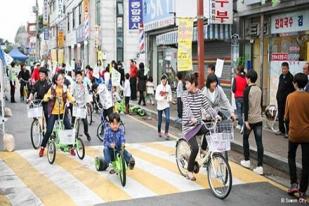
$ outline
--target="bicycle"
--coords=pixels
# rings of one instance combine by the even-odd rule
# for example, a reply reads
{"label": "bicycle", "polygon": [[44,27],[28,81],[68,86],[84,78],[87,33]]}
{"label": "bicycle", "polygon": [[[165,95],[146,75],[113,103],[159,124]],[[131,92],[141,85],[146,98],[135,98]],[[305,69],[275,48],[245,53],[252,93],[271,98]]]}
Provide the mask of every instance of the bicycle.
{"label": "bicycle", "polygon": [[[104,138],[104,132],[105,128],[109,127],[109,123],[105,118],[103,115],[103,112],[101,115],[101,123],[98,125],[97,130],[97,136],[100,141],[103,142]],[[125,134],[126,131],[125,126],[122,120],[120,122],[120,127],[118,127],[124,131]]]}
{"label": "bicycle", "polygon": [[87,111],[86,107],[88,106],[84,105],[77,105],[77,104],[73,106],[73,116],[75,117],[74,126],[75,134],[75,138],[78,138],[79,136],[80,120],[81,119],[85,119],[87,115]]}
{"label": "bicycle", "polygon": [[277,133],[279,131],[279,127],[278,112],[277,107],[274,105],[268,105],[265,110],[266,122],[266,126],[270,129],[275,133]]}
{"label": "bicycle", "polygon": [[[126,173],[127,165],[124,158],[124,146],[123,148],[122,146],[120,151],[116,151],[116,149],[113,149],[114,155],[114,159],[112,162],[112,167],[116,173],[118,176],[119,174],[120,181],[123,187],[126,185]],[[108,166],[104,161],[104,159],[100,157],[96,157],[95,160],[95,166],[97,171],[103,171],[107,169],[108,167]]]}
{"label": "bicycle", "polygon": [[[207,172],[208,182],[210,186],[212,192],[217,198],[221,199],[225,199],[229,194],[232,188],[232,174],[230,166],[228,162],[221,152],[224,152],[230,150],[230,142],[233,135],[230,130],[226,131],[223,124],[222,128],[217,120],[213,122],[201,122],[201,124],[205,126],[208,131],[204,136],[203,134],[202,139],[198,139],[200,149],[199,150],[194,166],[194,173],[198,173],[201,166],[205,167]],[[181,175],[186,176],[187,172],[188,161],[191,151],[190,146],[185,138],[180,138],[176,144],[176,163],[179,171]],[[204,139],[203,138],[207,138],[208,149],[205,153],[201,153],[201,143]]]}
{"label": "bicycle", "polygon": [[[74,148],[76,151],[78,158],[82,160],[85,156],[85,147],[83,142],[80,138],[76,136],[74,130],[65,130],[64,125],[64,116],[66,111],[65,112],[64,110],[63,117],[62,119],[60,113],[58,115],[58,119],[55,123],[53,131],[49,140],[47,144],[47,153],[48,163],[53,164],[55,160],[56,156],[56,150],[59,149],[63,151],[64,152],[69,152],[70,149]],[[62,100],[63,99],[58,97],[58,101],[61,102]],[[60,103],[59,105],[59,111],[60,111]],[[65,105],[65,111],[66,107]]]}
{"label": "bicycle", "polygon": [[28,118],[33,118],[33,120],[31,124],[30,133],[31,142],[34,149],[38,149],[40,146],[42,142],[46,129],[45,122],[45,118],[43,114],[42,100],[34,100],[36,101],[31,101],[28,107]]}

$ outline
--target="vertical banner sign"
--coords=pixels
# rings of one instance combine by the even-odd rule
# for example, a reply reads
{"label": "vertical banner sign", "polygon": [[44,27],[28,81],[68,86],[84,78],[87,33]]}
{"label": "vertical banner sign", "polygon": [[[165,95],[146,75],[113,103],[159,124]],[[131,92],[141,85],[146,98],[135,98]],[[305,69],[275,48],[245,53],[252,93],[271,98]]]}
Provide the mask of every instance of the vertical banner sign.
{"label": "vertical banner sign", "polygon": [[232,24],[233,22],[233,0],[207,0],[209,1],[204,1],[205,3],[205,8],[204,12],[207,19],[208,17],[210,25],[211,24]]}
{"label": "vertical banner sign", "polygon": [[44,40],[49,40],[49,29],[46,27],[44,27]]}
{"label": "vertical banner sign", "polygon": [[142,0],[129,0],[129,30],[138,30],[143,21],[142,4]]}
{"label": "vertical banner sign", "polygon": [[178,33],[178,54],[177,52],[178,71],[189,71],[193,70],[192,63],[192,47],[193,27],[193,18],[179,18]]}
{"label": "vertical banner sign", "polygon": [[58,0],[58,20],[61,20],[63,18],[64,14],[64,5],[63,1],[65,0]]}
{"label": "vertical banner sign", "polygon": [[64,46],[64,32],[63,31],[59,31],[58,34],[58,46],[59,48],[63,48]]}
{"label": "vertical banner sign", "polygon": [[48,0],[44,0],[43,5],[43,24],[44,26],[48,26],[48,13],[49,15],[48,6],[49,8],[48,4]]}
{"label": "vertical banner sign", "polygon": [[84,19],[84,35],[85,39],[88,39],[90,32],[89,17],[89,0],[84,0],[83,3]]}

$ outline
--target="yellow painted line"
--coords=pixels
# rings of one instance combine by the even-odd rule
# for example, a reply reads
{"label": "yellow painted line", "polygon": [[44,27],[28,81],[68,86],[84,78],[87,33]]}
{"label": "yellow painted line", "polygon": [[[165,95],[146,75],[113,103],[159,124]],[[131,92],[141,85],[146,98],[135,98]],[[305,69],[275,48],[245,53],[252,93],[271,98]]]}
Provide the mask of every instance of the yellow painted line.
{"label": "yellow painted line", "polygon": [[[144,170],[135,167],[133,171],[129,170],[127,170],[127,175],[132,178],[134,179],[141,184],[155,193],[159,195],[163,195],[168,194],[181,192],[181,191],[166,181],[159,178],[149,173]],[[86,152],[88,156],[95,158],[100,151],[98,149],[86,148]]]}
{"label": "yellow painted line", "polygon": [[[152,143],[142,143],[142,145],[144,145],[156,150],[161,151],[168,154],[169,155],[175,155],[176,151],[176,147],[173,148],[173,147],[166,146],[162,144],[154,142],[150,142]],[[176,141],[175,144],[176,146]]]}
{"label": "yellow painted line", "polygon": [[[166,169],[178,175],[180,175],[180,174],[175,161],[175,163],[172,163],[166,160],[146,153],[133,148],[128,145],[127,146],[129,149],[131,153],[132,151],[133,156],[136,156],[155,165]],[[196,174],[196,179],[197,177],[196,183],[204,188],[209,188],[209,185],[207,180],[207,176],[203,174],[199,173],[200,174]]]}
{"label": "yellow painted line", "polygon": [[[150,124],[142,121],[130,115],[128,115],[126,116],[146,126],[152,128],[157,131],[157,127]],[[169,136],[172,138],[177,140],[178,138],[176,135],[169,133]]]}
{"label": "yellow painted line", "polygon": [[11,206],[11,204],[8,198],[4,195],[3,196],[0,192],[0,205],[3,206]]}
{"label": "yellow painted line", "polygon": [[96,172],[89,169],[85,166],[79,163],[75,160],[65,156],[65,155],[59,152],[57,154],[55,163],[63,168],[69,172],[77,179],[82,183],[88,187],[92,191],[105,201],[113,201],[126,200],[130,199],[130,196],[120,188],[112,183],[111,181]]}
{"label": "yellow painted line", "polygon": [[54,206],[56,202],[58,206],[71,206],[75,205],[72,199],[57,186],[45,176],[38,171],[34,168],[24,159],[18,154],[13,152],[0,152],[0,158],[4,160],[5,162],[14,172],[24,183],[28,188],[34,192],[36,196],[40,199],[45,206]]}

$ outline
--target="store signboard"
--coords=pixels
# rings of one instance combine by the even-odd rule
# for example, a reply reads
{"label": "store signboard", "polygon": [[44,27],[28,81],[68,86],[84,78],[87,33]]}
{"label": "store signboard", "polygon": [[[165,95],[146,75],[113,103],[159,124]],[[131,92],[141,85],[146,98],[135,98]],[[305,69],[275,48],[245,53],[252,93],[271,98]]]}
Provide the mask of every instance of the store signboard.
{"label": "store signboard", "polygon": [[171,25],[175,24],[175,15],[174,17],[175,10],[174,6],[175,2],[175,0],[144,0],[143,3],[143,12],[144,30],[147,31],[165,27]]}
{"label": "store signboard", "polygon": [[275,15],[271,17],[271,32],[272,34],[283,33],[293,32],[304,31],[309,30],[309,10],[304,10],[306,11],[299,11],[281,14],[279,15]]}
{"label": "store signboard", "polygon": [[287,61],[289,58],[289,54],[287,53],[272,53],[271,58],[272,61]]}
{"label": "store signboard", "polygon": [[137,30],[139,29],[143,22],[142,4],[143,1],[141,0],[129,0],[129,30]]}
{"label": "store signboard", "polygon": [[207,19],[209,19],[209,23],[212,24],[233,24],[233,0],[209,0],[207,1],[203,1],[205,2],[204,9],[204,13]]}

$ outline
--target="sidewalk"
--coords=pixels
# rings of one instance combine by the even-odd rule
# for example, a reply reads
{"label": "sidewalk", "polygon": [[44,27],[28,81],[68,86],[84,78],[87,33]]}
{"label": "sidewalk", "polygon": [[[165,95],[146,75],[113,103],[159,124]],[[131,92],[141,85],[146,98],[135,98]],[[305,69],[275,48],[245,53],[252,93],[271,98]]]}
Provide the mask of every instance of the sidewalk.
{"label": "sidewalk", "polygon": [[[264,128],[263,133],[264,157],[264,163],[276,168],[282,171],[288,173],[289,171],[287,155],[288,157],[288,140],[281,136],[274,135],[269,129]],[[242,136],[239,131],[240,130],[235,129],[235,139],[232,143],[232,150],[243,153],[242,144]],[[252,158],[257,159],[257,151],[254,137],[252,132],[249,139],[250,145],[250,153]],[[171,125],[181,129],[181,124],[174,122],[177,118],[177,114],[176,105],[171,104]],[[157,119],[157,114],[156,105],[152,105],[148,104],[146,107],[140,106],[145,109],[148,114],[149,115]],[[296,161],[298,169],[302,168],[301,167],[301,148],[299,147],[297,151]],[[138,105],[136,101],[131,101],[130,105]]]}

